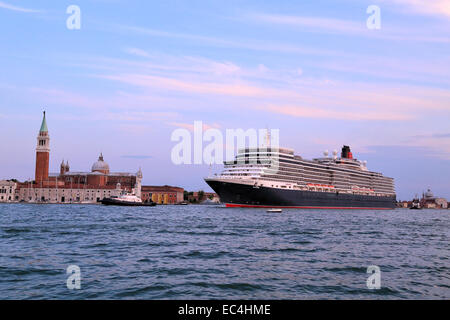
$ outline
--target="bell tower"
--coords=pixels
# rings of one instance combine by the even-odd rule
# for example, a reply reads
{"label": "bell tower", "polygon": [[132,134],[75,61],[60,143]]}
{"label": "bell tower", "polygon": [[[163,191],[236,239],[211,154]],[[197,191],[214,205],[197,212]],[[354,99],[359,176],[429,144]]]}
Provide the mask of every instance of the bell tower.
{"label": "bell tower", "polygon": [[45,111],[43,113],[43,118],[41,126],[39,133],[37,137],[36,158],[35,177],[35,181],[37,185],[44,181],[48,180],[49,174],[49,156],[50,150],[49,143],[50,139],[48,133]]}

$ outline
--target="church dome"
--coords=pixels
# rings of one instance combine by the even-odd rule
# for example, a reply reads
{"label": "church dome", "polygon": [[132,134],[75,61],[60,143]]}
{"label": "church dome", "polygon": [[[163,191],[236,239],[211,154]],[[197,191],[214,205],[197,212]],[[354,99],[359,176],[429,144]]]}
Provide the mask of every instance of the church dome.
{"label": "church dome", "polygon": [[103,156],[101,153],[100,155],[97,162],[94,163],[92,167],[92,172],[101,172],[107,174],[109,173],[109,165],[104,161]]}
{"label": "church dome", "polygon": [[433,199],[434,197],[434,195],[430,189],[429,188],[425,194],[425,198],[429,199]]}

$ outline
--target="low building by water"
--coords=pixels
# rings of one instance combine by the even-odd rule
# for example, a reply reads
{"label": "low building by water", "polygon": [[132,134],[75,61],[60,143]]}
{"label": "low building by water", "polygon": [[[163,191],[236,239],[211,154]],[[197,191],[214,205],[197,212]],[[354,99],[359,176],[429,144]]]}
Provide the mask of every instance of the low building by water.
{"label": "low building by water", "polygon": [[214,203],[220,203],[220,198],[217,193],[209,192],[200,191],[196,192],[192,192],[188,193],[187,200],[192,203],[201,203],[207,200]]}
{"label": "low building by water", "polygon": [[177,204],[183,202],[184,190],[185,189],[178,187],[168,186],[142,186],[141,189],[142,201],[147,202],[153,201],[158,204]]}
{"label": "low building by water", "polygon": [[16,182],[8,180],[0,180],[0,203],[13,202],[15,201],[15,196],[17,184]]}

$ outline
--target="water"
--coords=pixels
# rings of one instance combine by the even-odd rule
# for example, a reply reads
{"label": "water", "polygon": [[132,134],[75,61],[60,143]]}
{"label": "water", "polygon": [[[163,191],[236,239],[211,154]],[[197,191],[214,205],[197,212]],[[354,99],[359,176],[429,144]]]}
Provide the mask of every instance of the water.
{"label": "water", "polygon": [[[262,209],[230,209],[213,206],[164,206],[131,208],[84,205],[40,205],[13,204],[0,206],[0,299],[284,299],[450,299],[450,210],[335,211],[297,210],[285,210],[281,213],[268,213]],[[69,290],[66,285],[66,268],[73,263],[81,268],[81,290]],[[366,285],[368,265],[378,265],[381,269],[381,290],[369,290]]]}

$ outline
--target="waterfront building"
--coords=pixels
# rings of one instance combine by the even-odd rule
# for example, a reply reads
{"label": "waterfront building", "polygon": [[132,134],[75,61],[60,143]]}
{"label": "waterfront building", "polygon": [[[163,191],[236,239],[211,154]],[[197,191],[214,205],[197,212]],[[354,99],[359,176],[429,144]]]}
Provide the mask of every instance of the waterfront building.
{"label": "waterfront building", "polygon": [[398,203],[398,207],[402,208],[406,208],[410,207],[410,202],[408,201],[399,201]]}
{"label": "waterfront building", "polygon": [[42,187],[44,188],[37,187],[31,182],[26,182],[20,185],[27,185],[17,189],[16,196],[16,201],[51,203],[96,203],[106,197],[115,196],[119,196],[123,190],[118,183],[116,187],[106,186],[96,188],[92,186],[81,186],[76,185],[71,187]]}
{"label": "waterfront building", "polygon": [[10,202],[14,202],[15,200],[16,187],[17,185],[15,182],[7,180],[0,180],[0,203]]}
{"label": "waterfront building", "polygon": [[447,200],[443,198],[435,197],[433,193],[429,188],[426,193],[424,193],[420,202],[421,207],[424,208],[446,209],[448,208],[448,204]]}
{"label": "waterfront building", "polygon": [[15,193],[15,201],[38,202],[65,203],[94,203],[98,202],[105,197],[114,196],[118,196],[123,191],[131,192],[141,197],[141,186],[143,175],[141,169],[136,173],[122,172],[110,172],[109,164],[105,161],[102,152],[97,161],[93,164],[90,172],[74,172],[70,171],[69,161],[60,163],[59,173],[49,173],[50,147],[50,138],[47,125],[45,111],[42,122],[37,138],[35,175],[35,180],[22,183],[18,183]]}
{"label": "waterfront building", "polygon": [[212,202],[218,203],[221,201],[220,200],[219,196],[215,193],[209,192],[199,191],[197,192],[193,192],[188,195],[188,200],[189,202],[200,203],[206,200],[210,200]]}
{"label": "waterfront building", "polygon": [[184,188],[170,186],[164,185],[166,186],[142,186],[141,190],[142,198],[142,202],[148,202],[152,201],[158,204],[176,204],[184,201]]}

